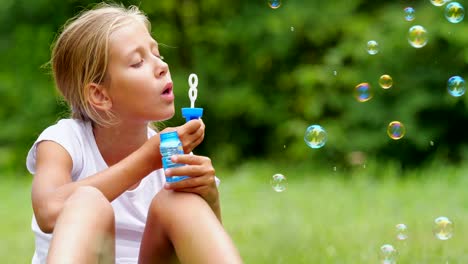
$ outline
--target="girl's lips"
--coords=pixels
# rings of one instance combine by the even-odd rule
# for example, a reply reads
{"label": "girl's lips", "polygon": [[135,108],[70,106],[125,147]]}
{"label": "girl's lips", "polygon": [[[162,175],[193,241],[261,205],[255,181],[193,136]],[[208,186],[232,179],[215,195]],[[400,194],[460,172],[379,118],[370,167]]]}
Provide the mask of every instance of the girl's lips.
{"label": "girl's lips", "polygon": [[168,82],[164,87],[162,94],[163,99],[164,99],[171,102],[174,100],[173,88],[173,84],[172,82]]}

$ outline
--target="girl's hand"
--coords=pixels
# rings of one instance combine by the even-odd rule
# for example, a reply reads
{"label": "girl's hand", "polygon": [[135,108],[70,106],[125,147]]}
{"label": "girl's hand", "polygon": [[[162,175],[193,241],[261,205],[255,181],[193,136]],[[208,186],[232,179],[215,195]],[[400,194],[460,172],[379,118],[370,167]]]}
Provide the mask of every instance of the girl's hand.
{"label": "girl's hand", "polygon": [[215,179],[215,170],[209,158],[202,156],[184,154],[186,155],[173,155],[171,159],[173,162],[186,164],[186,166],[182,166],[165,170],[166,176],[188,176],[191,178],[172,183],[166,183],[165,188],[166,189],[183,192],[189,192],[199,194],[213,209],[219,202],[219,195]]}
{"label": "girl's hand", "polygon": [[202,142],[204,138],[205,129],[205,125],[201,119],[191,120],[183,125],[176,127],[170,127],[163,130],[159,133],[162,133],[176,130],[181,141],[184,149],[184,153],[188,153],[192,152],[194,148]]}

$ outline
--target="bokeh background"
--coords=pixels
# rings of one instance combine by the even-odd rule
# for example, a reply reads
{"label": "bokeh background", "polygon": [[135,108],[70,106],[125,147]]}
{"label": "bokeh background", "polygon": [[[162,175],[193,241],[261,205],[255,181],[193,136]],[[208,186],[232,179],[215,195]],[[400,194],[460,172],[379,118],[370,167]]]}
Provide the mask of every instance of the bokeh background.
{"label": "bokeh background", "polygon": [[[199,77],[197,107],[204,107],[203,119],[207,126],[205,141],[196,152],[210,157],[230,179],[246,172],[268,185],[270,176],[280,171],[292,180],[286,168],[302,168],[302,173],[294,173],[296,181],[339,175],[345,178],[370,168],[369,181],[379,180],[390,173],[400,179],[415,176],[414,189],[425,185],[419,181],[425,174],[419,172],[449,167],[452,177],[468,177],[462,169],[468,159],[468,137],[464,127],[468,122],[468,96],[454,97],[447,92],[447,81],[452,76],[468,77],[468,22],[450,23],[444,16],[444,6],[436,7],[428,0],[413,1],[409,0],[389,1],[349,0],[324,1],[314,0],[283,0],[279,9],[270,8],[267,0],[245,1],[190,0],[168,1],[120,1],[125,5],[136,4],[151,18],[153,37],[162,44],[160,51],[170,66],[176,92],[176,109],[190,106],[188,77],[191,72]],[[59,0],[0,0],[0,125],[0,177],[7,178],[24,186],[22,199],[27,203],[30,177],[24,166],[26,152],[42,130],[68,114],[68,108],[55,90],[47,63],[50,57],[51,45],[64,22],[85,8],[90,8],[97,1]],[[317,123],[327,131],[328,141],[323,148],[311,149],[304,142],[306,127]],[[408,44],[408,29],[414,25],[422,25],[428,30],[428,44],[419,50]],[[359,103],[353,95],[356,84],[368,82],[373,90],[373,99]],[[394,120],[402,122],[408,131],[401,140],[393,140],[387,136],[387,125]],[[393,87],[384,91],[377,82],[383,73],[393,77]],[[177,126],[184,122],[179,109],[175,117],[161,126]],[[378,54],[370,55],[365,46],[370,39],[378,42]],[[414,21],[406,21],[403,9],[411,5],[416,11]],[[313,258],[307,256],[292,262],[275,257],[277,263],[307,263]],[[442,196],[458,192],[451,184]],[[455,204],[452,211],[467,208],[461,204]],[[365,261],[373,258],[357,256],[354,260]],[[242,242],[246,231],[234,237]],[[433,177],[449,176],[444,170]],[[260,263],[269,256],[261,258],[249,263]],[[459,189],[459,203],[465,197]],[[250,252],[244,247],[248,260]],[[15,206],[13,202],[2,206]],[[416,199],[415,194],[407,199]]]}

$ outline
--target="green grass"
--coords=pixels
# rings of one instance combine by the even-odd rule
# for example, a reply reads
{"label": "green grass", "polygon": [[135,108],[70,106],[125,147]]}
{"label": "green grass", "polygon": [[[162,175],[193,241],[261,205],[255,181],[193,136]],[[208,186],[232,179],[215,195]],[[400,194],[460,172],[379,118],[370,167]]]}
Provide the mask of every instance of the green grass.
{"label": "green grass", "polygon": [[[218,169],[222,182],[220,187],[224,224],[247,263],[379,263],[379,251],[382,244],[392,244],[399,252],[398,263],[468,263],[468,252],[464,239],[468,232],[468,196],[465,190],[468,185],[468,168],[458,168],[437,166],[412,172],[403,178],[399,171],[391,167],[371,166],[350,171],[315,171],[303,168],[285,168],[279,171],[276,166],[254,163],[245,165],[233,171]],[[31,215],[30,196],[30,178],[23,180],[0,180],[0,210],[2,238],[0,242],[1,263],[30,263],[33,250],[33,238],[30,228]],[[434,219],[439,216],[446,216],[452,220],[455,227],[452,238],[446,241],[436,240],[432,231]],[[269,182],[274,173],[283,173],[288,179],[287,189],[280,193],[273,191]],[[395,225],[402,222],[407,225],[409,238],[404,241],[397,241]]]}
{"label": "green grass", "polygon": [[[386,168],[381,172],[377,168],[359,169],[352,172],[321,172],[319,176],[314,172],[301,169],[290,169],[286,171],[278,171],[271,168],[252,165],[240,168],[233,177],[223,182],[221,186],[224,223],[239,249],[246,263],[379,263],[380,246],[391,243],[399,252],[398,263],[468,263],[468,251],[464,240],[468,232],[468,196],[465,191],[468,183],[468,169],[430,168],[407,175],[408,179],[400,179],[397,171]],[[432,231],[434,219],[439,216],[446,216],[453,221],[455,227],[452,238],[446,241],[436,240]],[[283,192],[277,193],[270,187],[269,180],[274,173],[283,173],[288,179],[288,188]],[[395,226],[403,222],[408,228],[408,239],[401,241],[396,239],[397,232]],[[381,173],[380,180],[375,180],[376,173]]]}

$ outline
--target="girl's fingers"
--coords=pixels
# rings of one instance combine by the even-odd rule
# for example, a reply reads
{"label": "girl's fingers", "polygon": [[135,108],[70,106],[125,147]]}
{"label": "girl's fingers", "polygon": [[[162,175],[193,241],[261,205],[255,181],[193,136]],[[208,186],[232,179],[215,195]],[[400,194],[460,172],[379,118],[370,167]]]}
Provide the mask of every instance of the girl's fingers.
{"label": "girl's fingers", "polygon": [[215,176],[204,176],[202,177],[195,177],[176,182],[170,183],[166,183],[165,188],[179,191],[180,190],[191,189],[200,187],[203,188],[210,186],[216,186],[215,180]]}

